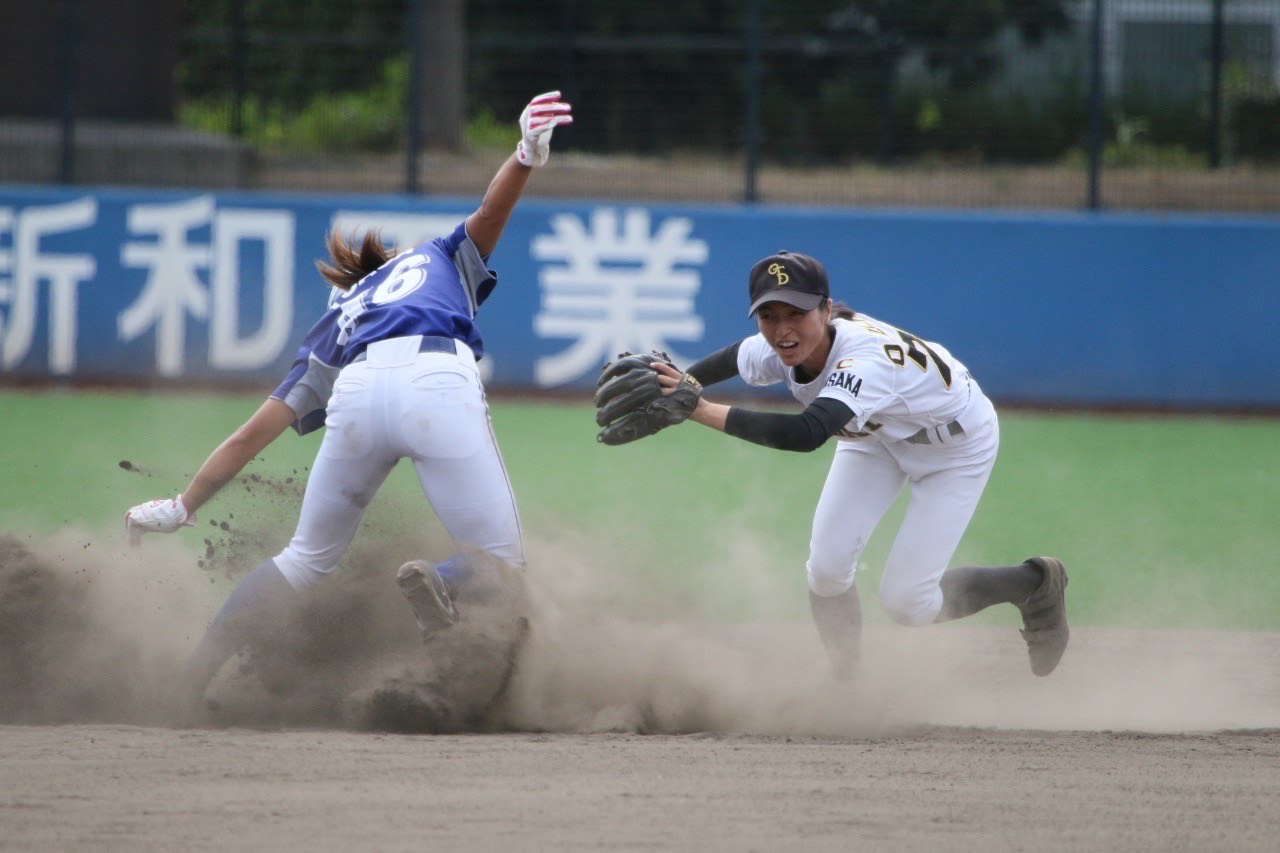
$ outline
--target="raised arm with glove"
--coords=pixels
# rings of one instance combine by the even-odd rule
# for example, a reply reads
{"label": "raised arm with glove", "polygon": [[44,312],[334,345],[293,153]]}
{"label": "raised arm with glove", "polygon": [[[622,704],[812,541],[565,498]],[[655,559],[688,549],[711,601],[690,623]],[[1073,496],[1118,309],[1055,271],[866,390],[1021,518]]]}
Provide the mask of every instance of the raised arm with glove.
{"label": "raised arm with glove", "polygon": [[517,143],[516,156],[520,164],[531,167],[541,167],[547,163],[550,153],[550,141],[555,127],[572,123],[569,104],[560,101],[561,93],[556,90],[536,96],[526,107],[518,120],[523,138]]}

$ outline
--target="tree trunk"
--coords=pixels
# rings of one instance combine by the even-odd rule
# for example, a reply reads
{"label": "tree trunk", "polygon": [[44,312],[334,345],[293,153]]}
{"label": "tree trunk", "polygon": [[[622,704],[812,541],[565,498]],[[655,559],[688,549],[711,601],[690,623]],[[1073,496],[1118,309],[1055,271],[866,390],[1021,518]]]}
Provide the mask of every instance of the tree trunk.
{"label": "tree trunk", "polygon": [[462,147],[464,137],[466,44],[465,31],[465,0],[416,0],[422,4],[421,31],[417,34],[422,53],[418,68],[418,106],[422,147],[457,150]]}

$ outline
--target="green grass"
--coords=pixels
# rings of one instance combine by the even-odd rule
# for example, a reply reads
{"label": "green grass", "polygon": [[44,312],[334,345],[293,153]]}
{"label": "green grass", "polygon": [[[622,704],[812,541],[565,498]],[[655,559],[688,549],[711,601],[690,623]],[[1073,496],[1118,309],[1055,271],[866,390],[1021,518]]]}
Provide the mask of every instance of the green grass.
{"label": "green grass", "polygon": [[[1272,518],[1280,500],[1280,424],[1273,420],[1008,412],[1002,415],[1002,451],[986,495],[956,556],[955,564],[1004,564],[1042,553],[1058,555],[1068,564],[1073,620],[1078,624],[1280,630],[1280,535]],[[720,618],[795,618],[804,612],[804,569],[811,516],[830,458],[830,449],[802,455],[765,450],[690,424],[620,449],[598,445],[588,404],[494,400],[493,420],[518,496],[535,569],[553,572],[566,559],[621,576]],[[0,496],[0,532],[41,537],[70,526],[92,537],[117,536],[122,512],[134,502],[175,494],[212,448],[257,407],[261,395],[0,390],[0,467],[7,487]],[[239,526],[270,527],[279,548],[296,520],[297,496],[239,484],[232,484],[201,513],[201,523],[233,516]],[[408,466],[401,465],[370,508],[369,530],[409,530],[431,548],[440,541]],[[304,479],[320,437],[283,437],[245,472],[277,481]],[[900,499],[869,544],[862,583],[865,599],[872,603],[878,571],[903,508]],[[1006,623],[1017,616],[1000,607],[976,618]],[[119,467],[126,459],[142,473]],[[869,619],[883,619],[871,603]]]}

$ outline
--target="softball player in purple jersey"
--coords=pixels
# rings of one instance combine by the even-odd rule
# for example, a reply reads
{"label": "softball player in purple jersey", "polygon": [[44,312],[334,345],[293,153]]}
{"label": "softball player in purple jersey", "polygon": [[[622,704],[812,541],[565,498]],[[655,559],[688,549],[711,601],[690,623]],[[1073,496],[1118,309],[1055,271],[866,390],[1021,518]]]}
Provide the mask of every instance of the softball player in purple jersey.
{"label": "softball player in purple jersey", "polygon": [[[826,272],[816,259],[784,251],[755,263],[749,276],[750,315],[756,319],[759,333],[701,359],[687,371],[704,386],[737,376],[756,387],[784,382],[805,410],[793,415],[752,411],[699,399],[690,419],[745,440],[783,450],[812,451],[835,436],[836,450],[814,517],[807,571],[812,615],[837,675],[852,675],[860,655],[861,612],[854,572],[866,542],[903,487],[909,486],[910,502],[886,560],[879,592],[883,608],[899,624],[917,626],[964,617],[997,603],[1012,603],[1020,609],[1033,673],[1046,676],[1057,666],[1068,640],[1064,592],[1068,577],[1060,560],[1036,556],[1016,566],[947,568],[976,507],[996,459],[999,437],[996,411],[963,364],[944,348],[832,301]],[[675,388],[681,374],[668,366],[656,364],[664,389]]]}
{"label": "softball player in purple jersey", "polygon": [[417,560],[403,565],[396,579],[410,601],[424,635],[458,619],[451,592],[497,564],[524,569],[525,555],[515,500],[492,430],[477,365],[484,348],[474,317],[498,282],[486,264],[534,167],[546,164],[553,128],[572,123],[570,106],[554,91],[534,98],[520,116],[521,137],[515,153],[499,168],[478,208],[447,237],[424,241],[393,256],[372,231],[360,239],[329,235],[330,260],[317,266],[334,288],[326,312],[308,333],[286,378],[250,419],[215,449],[178,498],[143,503],[128,510],[124,523],[134,545],[144,532],[170,532],[192,524],[196,513],[259,452],[292,425],[301,434],[327,427],[306,487],[297,528],[287,547],[241,580],[211,624],[186,667],[191,698],[198,699],[222,665],[251,639],[252,631],[299,592],[326,579],[350,545],[368,503],[400,458],[411,459],[425,496],[460,553],[437,567]]}

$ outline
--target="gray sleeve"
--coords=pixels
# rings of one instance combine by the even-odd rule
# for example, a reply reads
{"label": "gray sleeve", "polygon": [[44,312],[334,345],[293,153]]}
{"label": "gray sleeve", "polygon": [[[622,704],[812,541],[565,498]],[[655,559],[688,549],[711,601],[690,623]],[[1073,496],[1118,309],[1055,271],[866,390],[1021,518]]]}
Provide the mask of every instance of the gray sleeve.
{"label": "gray sleeve", "polygon": [[294,411],[297,416],[294,427],[300,436],[321,427],[324,422],[324,413],[331,395],[334,383],[339,372],[339,368],[325,364],[313,355],[309,357],[307,369],[283,397],[279,398]]}
{"label": "gray sleeve", "polygon": [[454,264],[460,274],[460,279],[467,294],[470,309],[473,316],[497,284],[497,275],[487,268],[486,262],[473,242],[468,237],[459,244],[453,256]]}

